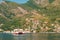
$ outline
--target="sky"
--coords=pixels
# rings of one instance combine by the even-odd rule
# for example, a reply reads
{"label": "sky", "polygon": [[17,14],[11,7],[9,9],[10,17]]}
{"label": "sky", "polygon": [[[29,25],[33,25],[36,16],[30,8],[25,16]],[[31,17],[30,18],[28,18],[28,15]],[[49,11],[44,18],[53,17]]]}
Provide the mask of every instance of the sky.
{"label": "sky", "polygon": [[[22,4],[27,2],[29,0],[8,0],[11,1]],[[2,0],[0,0],[1,3]]]}
{"label": "sky", "polygon": [[1,3],[2,0],[0,0]]}

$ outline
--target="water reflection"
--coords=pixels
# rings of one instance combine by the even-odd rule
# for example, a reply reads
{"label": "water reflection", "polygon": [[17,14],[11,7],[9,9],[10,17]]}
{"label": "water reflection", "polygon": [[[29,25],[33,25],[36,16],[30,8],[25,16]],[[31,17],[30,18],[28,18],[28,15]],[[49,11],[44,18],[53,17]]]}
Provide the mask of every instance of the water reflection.
{"label": "water reflection", "polygon": [[0,40],[60,40],[60,33],[33,33],[27,34],[29,33],[25,34],[16,35],[4,33],[0,33]]}

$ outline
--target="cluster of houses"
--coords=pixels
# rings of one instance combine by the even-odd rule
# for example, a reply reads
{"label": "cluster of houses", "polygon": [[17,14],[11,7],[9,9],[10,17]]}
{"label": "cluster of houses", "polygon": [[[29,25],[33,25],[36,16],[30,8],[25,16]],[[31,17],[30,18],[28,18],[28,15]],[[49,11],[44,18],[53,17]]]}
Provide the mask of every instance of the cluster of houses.
{"label": "cluster of houses", "polygon": [[21,33],[29,33],[31,32],[27,29],[23,30],[24,29],[15,29],[11,31],[4,31],[4,33],[12,33],[16,34]]}

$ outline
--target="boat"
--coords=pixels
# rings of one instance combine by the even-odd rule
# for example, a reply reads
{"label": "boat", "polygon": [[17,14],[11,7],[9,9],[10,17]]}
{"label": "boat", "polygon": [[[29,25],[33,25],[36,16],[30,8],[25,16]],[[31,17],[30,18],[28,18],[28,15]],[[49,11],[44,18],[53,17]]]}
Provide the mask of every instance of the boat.
{"label": "boat", "polygon": [[19,29],[14,29],[12,32],[12,34],[17,35],[23,34],[30,33],[30,31],[26,29],[27,30]]}
{"label": "boat", "polygon": [[12,34],[17,34],[15,35],[20,34],[24,34],[23,29],[14,29],[14,31],[12,31]]}

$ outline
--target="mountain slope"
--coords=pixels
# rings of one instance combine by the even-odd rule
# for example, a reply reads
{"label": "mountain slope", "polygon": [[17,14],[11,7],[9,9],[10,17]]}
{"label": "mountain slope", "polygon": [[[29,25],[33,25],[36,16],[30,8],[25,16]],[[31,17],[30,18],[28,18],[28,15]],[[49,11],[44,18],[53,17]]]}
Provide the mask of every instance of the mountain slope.
{"label": "mountain slope", "polygon": [[[50,16],[52,18],[53,15],[53,18],[57,18],[57,17],[60,18],[60,5],[59,5],[60,4],[59,2],[60,2],[59,0],[39,0],[37,1],[37,0],[30,0],[30,1],[28,1],[27,3],[22,6],[27,6],[24,8],[29,9],[29,10],[32,9],[33,11],[34,9],[40,12],[42,12],[43,14],[46,14],[47,16]],[[57,6],[55,6],[56,4]],[[45,3],[43,4],[43,3]],[[41,2],[41,3],[40,2]],[[38,4],[39,3],[39,4]],[[42,6],[43,5],[43,6]]]}
{"label": "mountain slope", "polygon": [[[10,1],[4,1],[0,4],[0,24],[5,24],[1,27],[2,29],[7,30],[9,29],[10,30],[10,29],[15,29],[15,28],[29,28],[29,27],[36,28],[38,26],[40,27],[39,25],[42,24],[46,22],[46,23],[49,23],[47,24],[49,26],[51,25],[51,23],[55,23],[55,21],[57,21],[57,19],[60,21],[59,17],[60,18],[60,1],[57,1],[57,0],[38,0],[38,1],[37,0],[30,0],[26,3],[25,4],[19,4],[14,2],[10,2]],[[7,27],[7,29],[5,27]],[[7,25],[7,24],[9,24]],[[10,28],[10,29],[9,29]]]}

